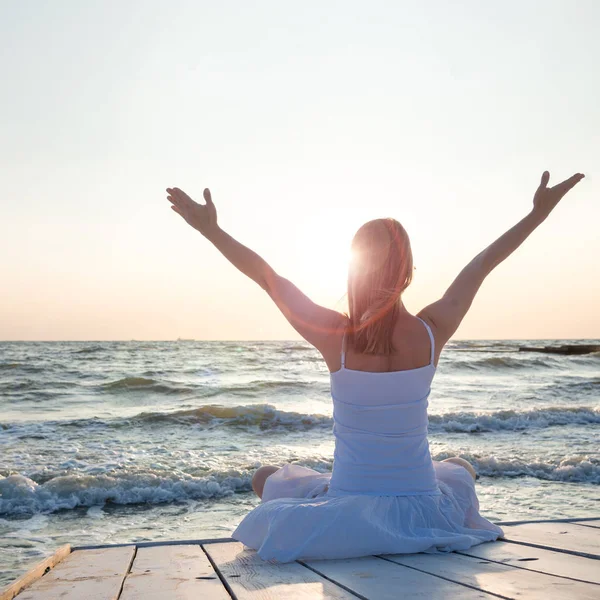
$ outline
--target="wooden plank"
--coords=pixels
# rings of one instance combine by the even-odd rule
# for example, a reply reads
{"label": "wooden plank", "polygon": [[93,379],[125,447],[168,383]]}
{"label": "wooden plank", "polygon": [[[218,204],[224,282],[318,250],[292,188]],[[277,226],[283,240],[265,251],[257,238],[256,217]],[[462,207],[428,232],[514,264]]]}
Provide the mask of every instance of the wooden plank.
{"label": "wooden plank", "polygon": [[318,573],[354,592],[361,597],[376,600],[400,600],[418,597],[430,600],[458,600],[489,599],[494,598],[487,593],[425,573],[375,557],[366,557],[355,559],[309,561],[300,561]]}
{"label": "wooden plank", "polygon": [[528,544],[548,549],[555,549],[592,558],[600,558],[600,536],[596,529],[573,523],[535,523],[510,526],[503,526],[504,534],[504,539],[513,542]]}
{"label": "wooden plank", "polygon": [[0,592],[0,600],[11,600],[21,591],[41,577],[45,575],[47,571],[52,569],[56,565],[71,553],[71,546],[66,544],[57,549],[55,553],[42,561],[12,583],[5,587]]}
{"label": "wooden plank", "polygon": [[175,540],[168,540],[156,542],[139,542],[134,544],[130,543],[114,544],[104,544],[72,547],[72,551],[81,550],[86,550],[112,548],[127,546],[134,546],[138,548],[177,545],[199,545],[213,543],[229,542],[234,541],[232,537],[227,537],[223,538],[209,538],[197,539]]}
{"label": "wooden plank", "polygon": [[387,555],[386,559],[477,589],[498,595],[504,598],[517,598],[521,600],[545,600],[556,598],[575,600],[598,600],[599,590],[597,585],[526,570],[467,556],[452,553],[445,554]]}
{"label": "wooden plank", "polygon": [[221,582],[201,547],[197,545],[171,545],[138,549],[130,572],[126,578],[120,600],[184,600],[195,600],[199,598],[214,600],[230,600],[230,596]]}
{"label": "wooden plank", "polygon": [[262,560],[255,551],[246,549],[238,542],[214,544],[203,546],[214,565],[226,580],[229,587],[237,600],[319,600],[324,599],[355,600],[356,596],[332,583],[298,562],[286,563],[275,563]]}
{"label": "wooden plank", "polygon": [[119,596],[125,577],[129,569],[135,553],[135,546],[108,549],[80,551],[73,552],[44,577],[38,580],[30,587],[18,596],[17,600],[117,600]]}
{"label": "wooden plank", "polygon": [[514,567],[600,584],[600,570],[598,562],[594,559],[518,544],[503,542],[496,542],[492,543],[484,543],[457,553],[465,555],[510,565]]}

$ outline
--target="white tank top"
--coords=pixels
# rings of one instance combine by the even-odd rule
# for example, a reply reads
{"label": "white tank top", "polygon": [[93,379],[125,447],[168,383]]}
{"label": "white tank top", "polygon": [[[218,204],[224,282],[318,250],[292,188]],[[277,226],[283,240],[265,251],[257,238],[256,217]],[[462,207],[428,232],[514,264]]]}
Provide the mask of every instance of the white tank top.
{"label": "white tank top", "polygon": [[329,495],[437,495],[441,493],[437,485],[427,438],[428,428],[427,408],[431,385],[436,369],[434,363],[434,337],[427,323],[421,319],[432,341],[429,365],[414,369],[390,372],[365,372],[345,368],[345,334],[342,344],[341,369],[331,374],[335,444],[334,462],[329,491]]}

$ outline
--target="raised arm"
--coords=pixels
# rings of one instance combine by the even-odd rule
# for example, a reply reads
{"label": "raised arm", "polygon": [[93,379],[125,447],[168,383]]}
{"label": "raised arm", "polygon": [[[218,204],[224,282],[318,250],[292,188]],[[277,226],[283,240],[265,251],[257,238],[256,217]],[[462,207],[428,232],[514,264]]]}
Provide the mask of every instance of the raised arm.
{"label": "raised arm", "polygon": [[266,291],[289,322],[302,337],[322,351],[333,336],[337,335],[344,318],[340,313],[318,305],[313,302],[288,280],[278,275],[262,257],[236,240],[220,228],[217,221],[217,213],[208,188],[204,190],[205,205],[199,204],[178,188],[167,188],[168,199],[171,203],[171,208],[185,219],[187,223],[199,231],[239,270],[259,285]]}
{"label": "raised arm", "polygon": [[532,210],[520,221],[479,254],[461,271],[440,300],[424,308],[419,314],[433,326],[435,332],[438,352],[455,332],[468,311],[479,288],[491,271],[515,251],[548,216],[565,194],[577,184],[585,175],[577,174],[553,187],[548,188],[549,172],[543,172],[540,185],[534,196]]}

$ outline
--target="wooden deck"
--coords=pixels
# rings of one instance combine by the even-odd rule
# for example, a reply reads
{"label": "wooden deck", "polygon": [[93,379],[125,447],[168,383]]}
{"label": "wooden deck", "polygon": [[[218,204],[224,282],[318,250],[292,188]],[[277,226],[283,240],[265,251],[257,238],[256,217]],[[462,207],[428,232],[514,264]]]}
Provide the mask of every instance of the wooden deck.
{"label": "wooden deck", "polygon": [[436,600],[463,600],[492,598],[547,599],[600,599],[600,518],[502,523],[506,538],[502,541],[481,544],[466,551],[440,555],[417,554],[376,556],[345,560],[300,561],[283,565],[262,561],[254,551],[244,550],[240,543],[230,540],[200,540],[77,548],[63,547],[27,574],[0,592],[0,600],[123,600],[187,600],[346,599],[395,600],[409,598]]}

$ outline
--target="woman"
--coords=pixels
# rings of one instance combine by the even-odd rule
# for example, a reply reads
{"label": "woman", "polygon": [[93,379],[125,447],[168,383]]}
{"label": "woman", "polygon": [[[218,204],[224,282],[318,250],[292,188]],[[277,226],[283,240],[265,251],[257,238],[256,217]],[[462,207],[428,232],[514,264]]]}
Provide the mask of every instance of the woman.
{"label": "woman", "polygon": [[523,219],[472,260],[460,273],[442,297],[413,316],[402,304],[402,294],[411,282],[413,270],[410,241],[403,227],[394,219],[378,219],[362,225],[351,243],[354,257],[348,276],[349,316],[316,305],[290,282],[276,273],[261,257],[232,238],[218,226],[216,210],[208,189],[204,190],[205,205],[198,204],[178,188],[167,189],[170,207],[214,244],[234,266],[262,286],[298,333],[320,351],[330,371],[334,413],[335,455],[332,474],[323,474],[297,465],[263,466],[254,474],[253,487],[263,502],[247,515],[232,536],[258,551],[260,557],[285,562],[299,559],[348,558],[376,554],[464,550],[476,544],[497,539],[503,530],[481,516],[474,485],[475,471],[467,461],[456,457],[439,462],[431,459],[427,439],[427,407],[430,387],[442,349],[458,328],[486,276],[522,244],[547,217],[563,196],[584,177],[579,173],[549,189],[549,174],[545,171],[533,200],[533,208]]}

